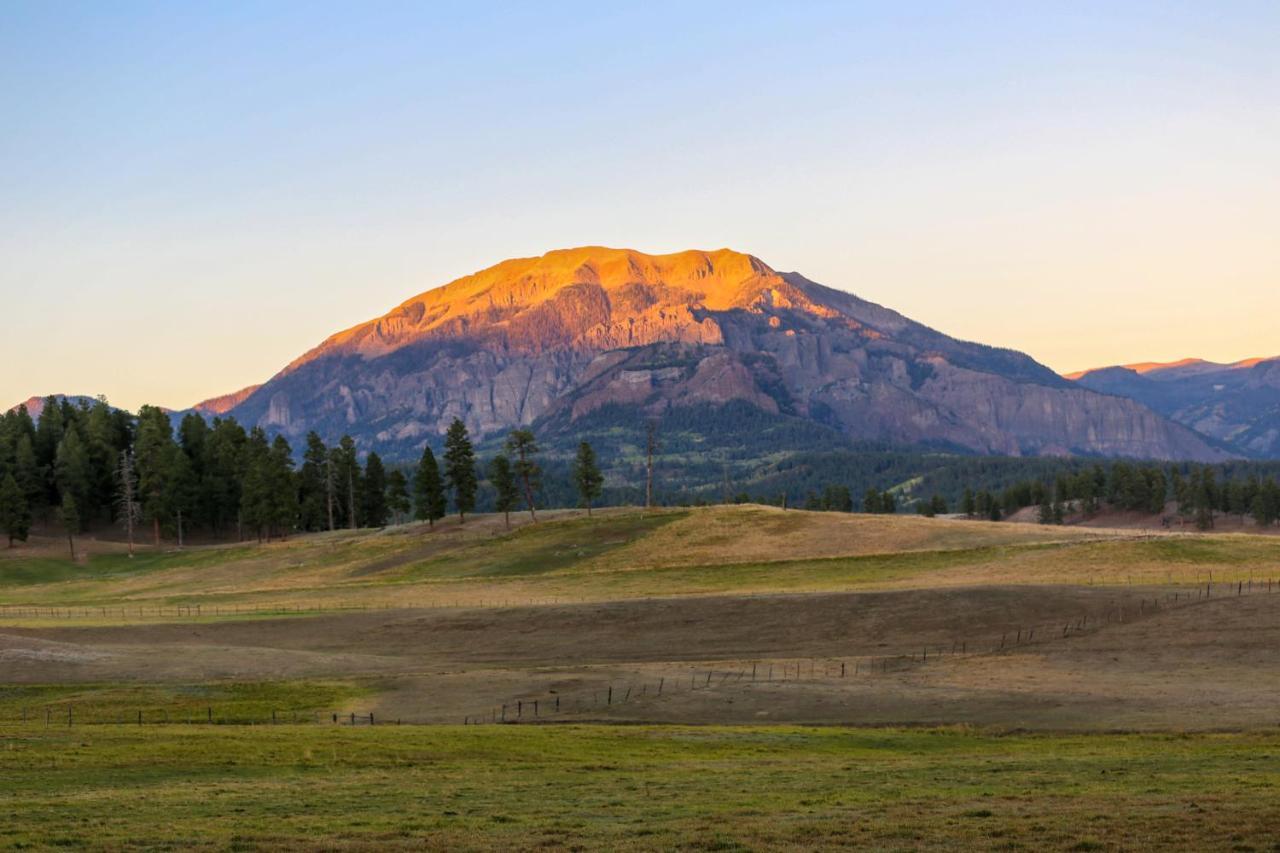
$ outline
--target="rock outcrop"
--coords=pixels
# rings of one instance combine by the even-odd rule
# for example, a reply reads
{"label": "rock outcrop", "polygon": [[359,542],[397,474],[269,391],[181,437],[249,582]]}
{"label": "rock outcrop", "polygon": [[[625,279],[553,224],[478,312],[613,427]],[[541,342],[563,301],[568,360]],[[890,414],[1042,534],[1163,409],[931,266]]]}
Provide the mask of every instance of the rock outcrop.
{"label": "rock outcrop", "polygon": [[1132,401],[1099,394],[1072,384],[1021,353],[955,340],[887,309],[790,273],[778,273],[755,257],[727,250],[656,255],[590,246],[505,262],[412,298],[384,316],[331,336],[230,409],[240,419],[298,436],[314,428],[330,439],[349,431],[364,445],[410,451],[439,436],[455,415],[482,435],[551,417],[562,423],[613,403],[655,412],[686,405],[742,401],[780,415],[817,420],[853,438],[909,443],[930,442],[1001,454],[1095,454],[1211,460],[1226,456],[1191,431]]}

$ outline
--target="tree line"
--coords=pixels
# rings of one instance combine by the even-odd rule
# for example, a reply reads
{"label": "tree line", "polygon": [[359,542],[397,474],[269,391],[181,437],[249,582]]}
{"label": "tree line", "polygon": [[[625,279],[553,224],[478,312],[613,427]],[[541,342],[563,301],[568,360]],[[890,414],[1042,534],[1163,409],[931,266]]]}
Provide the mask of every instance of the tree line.
{"label": "tree line", "polygon": [[[1164,515],[1168,501],[1175,502],[1174,515],[1162,519],[1167,525],[1175,520],[1193,523],[1202,530],[1212,529],[1219,515],[1251,516],[1260,527],[1268,527],[1280,521],[1280,485],[1275,478],[1248,471],[1227,477],[1220,468],[1210,465],[1177,465],[1143,464],[1117,460],[1059,473],[1052,478],[1022,478],[1001,489],[965,487],[955,509],[965,517],[1000,521],[1025,508],[1037,507],[1037,520],[1044,524],[1062,524],[1071,512],[1092,516],[1106,508]],[[949,513],[950,507],[944,496],[936,492],[928,497],[913,497],[908,489],[872,489],[865,491],[859,510],[868,514],[893,514],[903,507],[913,507],[918,514],[931,517]],[[834,484],[808,492],[801,506],[810,511],[854,512],[855,506],[849,486]],[[735,503],[755,502],[787,507],[787,494],[753,497],[743,490],[732,497]]]}
{"label": "tree line", "polygon": [[1018,481],[999,491],[965,489],[959,509],[967,516],[998,520],[1027,507],[1037,507],[1037,521],[1046,524],[1063,523],[1066,515],[1074,511],[1090,517],[1105,508],[1163,515],[1170,500],[1175,504],[1174,516],[1164,516],[1166,525],[1176,519],[1193,522],[1200,530],[1212,529],[1219,515],[1251,516],[1259,527],[1268,527],[1280,520],[1280,488],[1275,477],[1262,477],[1255,473],[1222,479],[1214,465],[1170,466],[1115,461],[1105,465],[1099,463],[1076,472],[1060,474],[1052,479],[1027,479]]}
{"label": "tree line", "polygon": [[[482,482],[492,493],[492,505],[507,517],[522,503],[534,519],[541,474],[540,449],[531,430],[516,429],[483,470],[464,422],[455,418],[445,435],[442,466],[428,445],[412,474],[388,465],[372,450],[361,459],[350,435],[329,447],[315,431],[307,434],[299,459],[283,434],[270,437],[261,427],[245,428],[233,418],[187,413],[175,428],[168,412],[144,405],[135,416],[108,405],[105,400],[81,401],[50,397],[36,420],[23,405],[0,417],[0,526],[10,545],[28,538],[33,521],[59,522],[66,531],[74,557],[74,536],[97,524],[120,524],[132,548],[135,534],[148,535],[156,545],[168,537],[180,546],[194,530],[217,539],[270,539],[298,532],[381,526],[414,518],[434,523],[452,507],[462,521],[475,509]],[[572,470],[580,505],[589,509],[601,495],[604,480],[591,445],[582,441]]]}
{"label": "tree line", "polygon": [[[98,524],[121,524],[131,544],[136,533],[158,543],[167,537],[181,545],[193,531],[217,539],[272,539],[296,532],[382,526],[415,518],[433,524],[452,509],[462,521],[481,504],[505,516],[523,507],[536,522],[543,473],[538,442],[530,429],[515,429],[485,462],[480,460],[463,421],[455,419],[444,436],[441,460],[428,445],[412,470],[386,465],[375,451],[361,457],[350,435],[330,446],[312,431],[298,455],[285,437],[242,426],[232,418],[186,413],[175,427],[168,411],[145,405],[135,417],[104,402],[49,397],[37,420],[23,406],[0,416],[0,527],[11,543],[26,540],[34,520],[62,523],[74,553],[74,535]],[[1000,489],[986,485],[993,471],[1009,469],[1009,460],[977,460],[970,464],[981,487],[966,486],[954,507],[965,516],[998,520],[1034,505],[1042,523],[1061,523],[1071,511],[1091,515],[1105,507],[1159,514],[1173,500],[1179,516],[1209,530],[1219,515],[1251,516],[1264,528],[1280,520],[1280,490],[1275,479],[1248,467],[1074,462],[1054,473],[1022,478]],[[929,516],[948,513],[948,501],[938,492],[924,499],[903,488],[868,488],[857,505],[849,485],[833,483],[809,491],[800,505],[811,510],[893,514],[904,508]],[[604,480],[593,445],[582,440],[568,470],[568,484],[555,486],[556,502],[569,501],[570,488],[587,512],[603,495]],[[753,497],[743,489],[731,494],[726,478],[721,501],[788,504],[786,492]],[[902,473],[891,454],[869,456],[884,478]],[[926,476],[912,486],[937,486]]]}

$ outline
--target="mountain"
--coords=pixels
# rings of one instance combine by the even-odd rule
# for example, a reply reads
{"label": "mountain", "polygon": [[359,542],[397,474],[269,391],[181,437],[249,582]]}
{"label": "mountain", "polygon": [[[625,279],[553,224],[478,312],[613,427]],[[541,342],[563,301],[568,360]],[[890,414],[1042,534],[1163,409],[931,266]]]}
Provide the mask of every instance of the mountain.
{"label": "mountain", "polygon": [[[43,397],[34,396],[19,404],[12,406],[9,411],[17,410],[21,406],[25,406],[32,419],[38,420],[44,408],[48,395]],[[91,405],[96,401],[97,397],[86,395],[72,395],[56,394],[52,396],[60,400],[68,400],[74,405]]]}
{"label": "mountain", "polygon": [[[779,273],[754,256],[726,250],[649,255],[630,250],[586,247],[509,260],[411,298],[385,315],[335,334],[295,360],[229,410],[236,418],[298,438],[313,428],[330,440],[348,431],[365,447],[406,459],[440,436],[452,418],[461,416],[474,433],[493,435],[529,423],[568,434],[583,417],[608,411],[636,424],[644,417],[701,407],[744,405],[780,422],[805,421],[849,440],[934,444],[983,453],[1018,455],[1086,454],[1214,460],[1227,456],[1195,433],[1138,404],[1070,383],[1024,354],[954,339],[880,306],[793,273]],[[705,438],[714,445],[715,429],[707,428]]]}
{"label": "mountain", "polygon": [[1217,440],[1244,455],[1266,458],[1280,458],[1280,357],[1249,359],[1227,365],[1192,358],[1165,364],[1150,363],[1102,368],[1069,375],[1079,386],[1137,401],[1176,421]]}
{"label": "mountain", "polygon": [[261,387],[261,383],[249,386],[238,391],[205,400],[192,406],[192,410],[207,417],[227,414]]}

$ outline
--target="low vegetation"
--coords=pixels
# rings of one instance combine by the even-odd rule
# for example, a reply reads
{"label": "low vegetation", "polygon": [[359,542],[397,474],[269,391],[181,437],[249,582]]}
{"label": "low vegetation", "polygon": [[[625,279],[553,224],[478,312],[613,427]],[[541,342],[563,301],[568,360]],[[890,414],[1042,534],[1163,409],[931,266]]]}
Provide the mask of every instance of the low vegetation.
{"label": "low vegetation", "polygon": [[780,727],[456,727],[212,726],[45,728],[0,729],[0,782],[8,807],[0,841],[10,846],[187,847],[218,849],[413,848],[488,849],[517,847],[740,850],[768,847],[1017,848],[1072,850],[1163,847],[1266,850],[1280,821],[1280,771],[1272,757],[1280,750],[1277,734],[1166,736],[990,736],[964,730],[874,731]]}

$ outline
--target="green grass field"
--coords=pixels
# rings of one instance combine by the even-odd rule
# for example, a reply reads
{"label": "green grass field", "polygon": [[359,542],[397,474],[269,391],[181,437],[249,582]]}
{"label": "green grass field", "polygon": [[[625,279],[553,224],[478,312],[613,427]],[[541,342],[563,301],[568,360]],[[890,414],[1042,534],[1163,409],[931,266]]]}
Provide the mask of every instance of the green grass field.
{"label": "green grass field", "polygon": [[195,847],[245,849],[383,848],[488,849],[576,848],[729,850],[824,847],[1099,850],[1209,847],[1233,850],[1275,850],[1280,809],[1280,733],[1178,736],[991,736],[960,730],[859,730],[782,727],[729,728],[558,726],[533,727],[91,726],[71,729],[8,728],[0,732],[0,786],[5,798],[0,844],[12,847]]}

